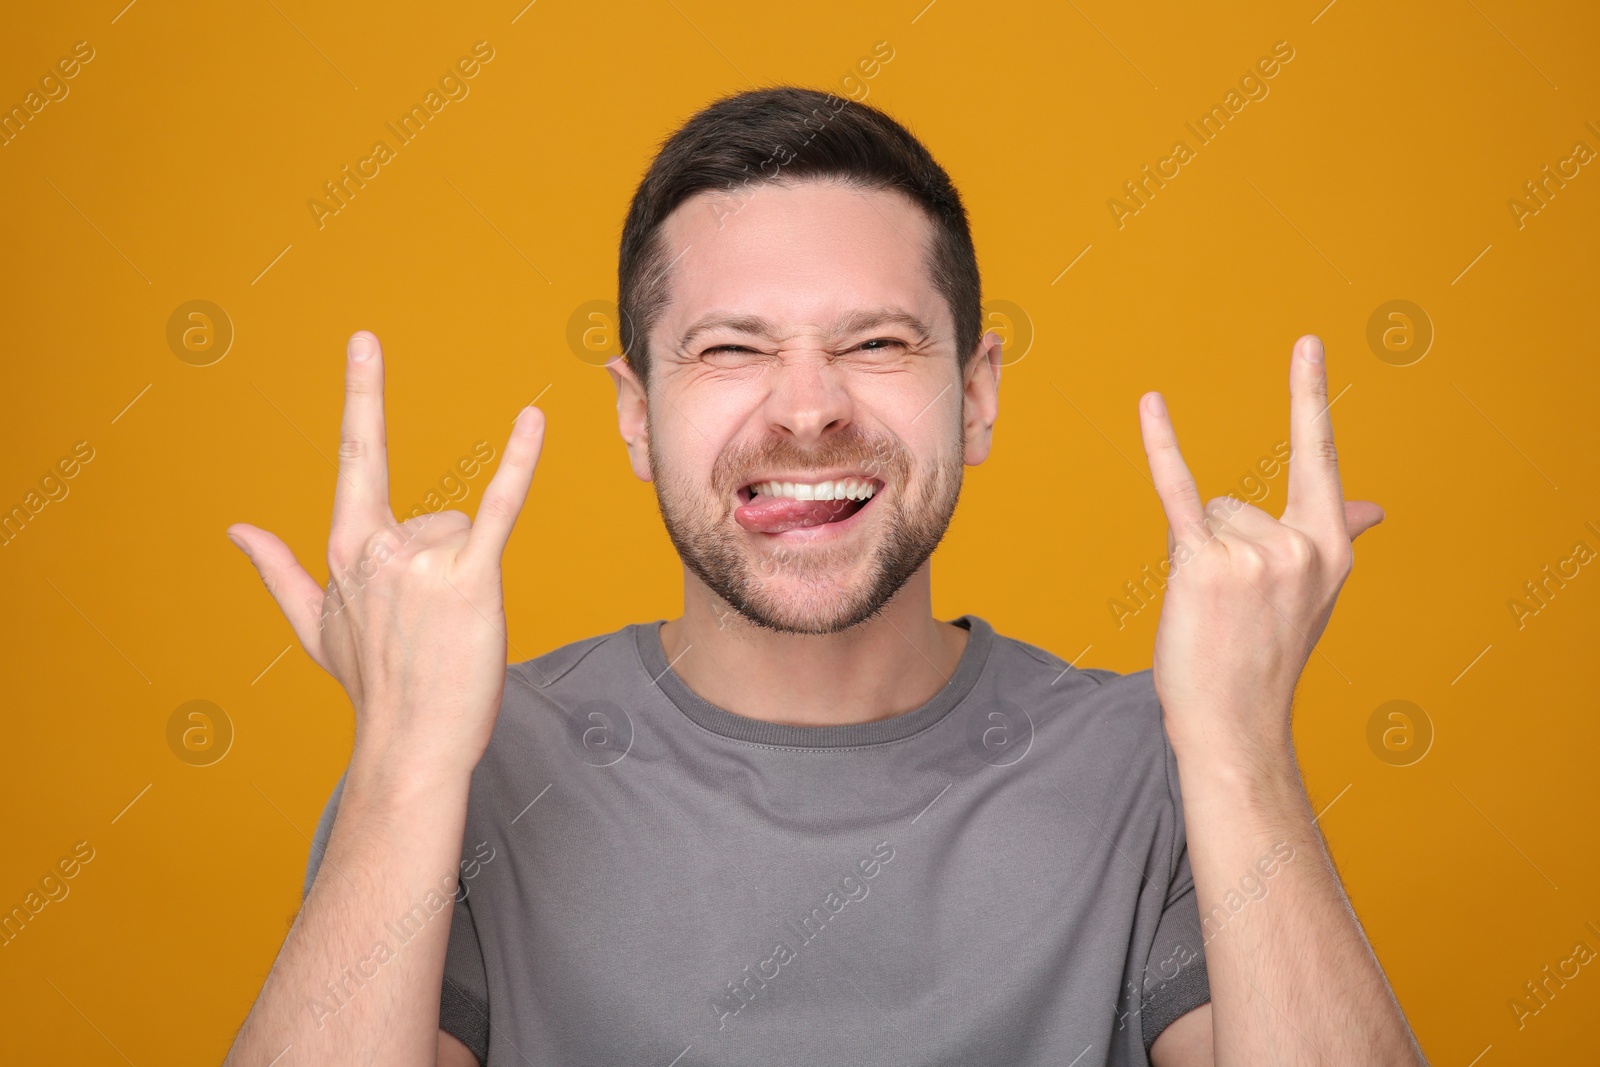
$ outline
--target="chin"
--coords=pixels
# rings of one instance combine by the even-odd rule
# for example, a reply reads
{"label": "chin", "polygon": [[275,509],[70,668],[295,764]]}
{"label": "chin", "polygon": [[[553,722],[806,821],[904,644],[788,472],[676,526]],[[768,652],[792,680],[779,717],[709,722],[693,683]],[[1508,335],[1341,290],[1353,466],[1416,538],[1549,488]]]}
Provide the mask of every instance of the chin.
{"label": "chin", "polygon": [[777,580],[755,576],[745,587],[743,596],[723,596],[737,613],[754,625],[776,632],[800,635],[828,635],[848,630],[879,614],[888,598],[875,595],[867,580],[861,579],[847,585],[825,580],[823,589],[802,580]]}
{"label": "chin", "polygon": [[834,605],[817,607],[786,605],[774,611],[747,605],[751,610],[738,612],[749,622],[764,629],[784,634],[816,636],[835,634],[848,630],[868,620],[879,612],[880,608],[857,609],[853,606]]}

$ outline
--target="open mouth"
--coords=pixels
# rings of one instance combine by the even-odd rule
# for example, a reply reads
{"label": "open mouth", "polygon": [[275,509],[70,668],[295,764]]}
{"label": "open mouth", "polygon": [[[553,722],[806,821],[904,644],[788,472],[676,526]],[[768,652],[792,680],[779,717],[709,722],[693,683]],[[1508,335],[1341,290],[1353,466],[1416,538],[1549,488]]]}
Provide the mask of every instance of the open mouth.
{"label": "open mouth", "polygon": [[794,529],[844,523],[870,506],[883,487],[882,480],[859,475],[814,482],[764,480],[748,484],[738,491],[739,506],[734,513],[737,522],[751,532],[774,534]]}

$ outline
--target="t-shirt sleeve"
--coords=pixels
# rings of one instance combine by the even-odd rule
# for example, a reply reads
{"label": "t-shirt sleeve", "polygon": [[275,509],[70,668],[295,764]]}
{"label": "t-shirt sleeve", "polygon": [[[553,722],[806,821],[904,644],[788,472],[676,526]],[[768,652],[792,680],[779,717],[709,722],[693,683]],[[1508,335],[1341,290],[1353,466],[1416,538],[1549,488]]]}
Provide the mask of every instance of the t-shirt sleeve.
{"label": "t-shirt sleeve", "polygon": [[485,965],[471,906],[470,889],[467,898],[457,900],[453,909],[441,995],[440,1027],[459,1039],[474,1053],[480,1064],[487,1064],[489,1041],[489,1011]]}
{"label": "t-shirt sleeve", "polygon": [[1177,1018],[1210,1001],[1203,935],[1187,847],[1175,757],[1163,734],[1169,791],[1175,816],[1173,873],[1145,971],[1140,1009],[1141,1031],[1146,1053],[1163,1030]]}
{"label": "t-shirt sleeve", "polygon": [[313,835],[305,873],[302,894],[302,902],[308,896],[325,852],[342,793],[345,775],[341,774],[325,806]]}
{"label": "t-shirt sleeve", "polygon": [[[440,1001],[440,1027],[462,1041],[474,1054],[481,1066],[488,1061],[489,1028],[486,972],[476,926],[471,912],[470,891],[467,898],[458,897],[453,908]],[[326,804],[313,836],[303,885],[302,900],[308,895],[323,858],[342,794],[345,776],[341,775]]]}

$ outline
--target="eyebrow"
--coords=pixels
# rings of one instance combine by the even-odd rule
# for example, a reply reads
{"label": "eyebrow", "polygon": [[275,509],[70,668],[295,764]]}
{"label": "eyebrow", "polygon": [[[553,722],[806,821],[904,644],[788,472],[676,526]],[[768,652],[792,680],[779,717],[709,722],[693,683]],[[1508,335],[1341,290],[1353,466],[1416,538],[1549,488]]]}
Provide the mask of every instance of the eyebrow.
{"label": "eyebrow", "polygon": [[[841,314],[835,323],[829,336],[835,338],[849,335],[887,325],[897,325],[909,329],[920,342],[932,337],[932,330],[923,320],[900,308],[884,307],[852,310]],[[688,347],[697,336],[715,329],[726,329],[741,333],[771,338],[778,334],[778,327],[768,319],[755,315],[729,315],[712,312],[694,321],[685,332],[679,342],[680,349]]]}

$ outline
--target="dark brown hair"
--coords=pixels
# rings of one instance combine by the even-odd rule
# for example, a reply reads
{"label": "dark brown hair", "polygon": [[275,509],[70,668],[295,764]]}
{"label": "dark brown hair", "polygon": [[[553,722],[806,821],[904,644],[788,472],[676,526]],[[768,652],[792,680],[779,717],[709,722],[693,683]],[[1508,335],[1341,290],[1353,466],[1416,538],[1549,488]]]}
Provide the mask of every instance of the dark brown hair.
{"label": "dark brown hair", "polygon": [[735,192],[758,184],[836,178],[866,189],[897,189],[920,206],[935,226],[928,268],[936,287],[948,303],[955,326],[959,365],[964,370],[982,336],[980,275],[964,206],[947,173],[908,129],[876,108],[821,91],[798,87],[778,87],[744,92],[718,100],[695,114],[664,142],[634,194],[622,231],[618,270],[619,332],[623,350],[640,381],[647,383],[650,363],[647,334],[668,300],[670,262],[658,234],[667,217],[689,197],[707,190]]}

